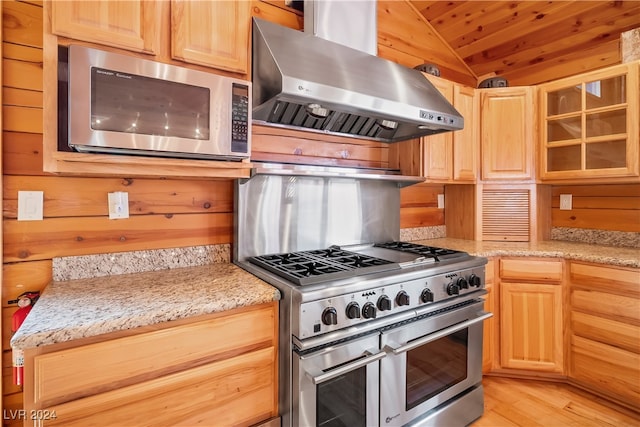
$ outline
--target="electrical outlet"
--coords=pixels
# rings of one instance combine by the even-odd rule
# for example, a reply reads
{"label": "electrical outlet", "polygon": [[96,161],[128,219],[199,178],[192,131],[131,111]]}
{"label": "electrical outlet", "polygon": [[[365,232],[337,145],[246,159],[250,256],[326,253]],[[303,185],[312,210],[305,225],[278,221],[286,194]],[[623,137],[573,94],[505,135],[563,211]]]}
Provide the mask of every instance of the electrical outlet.
{"label": "electrical outlet", "polygon": [[445,203],[444,199],[445,195],[443,194],[438,194],[437,197],[437,205],[438,209],[444,209],[445,207]]}
{"label": "electrical outlet", "polygon": [[570,194],[561,194],[560,197],[560,210],[572,210],[572,195]]}
{"label": "electrical outlet", "polygon": [[17,219],[20,221],[24,221],[43,220],[43,191],[18,191],[18,215]]}
{"label": "electrical outlet", "polygon": [[129,218],[128,192],[114,192],[112,193],[108,193],[109,219],[118,219]]}

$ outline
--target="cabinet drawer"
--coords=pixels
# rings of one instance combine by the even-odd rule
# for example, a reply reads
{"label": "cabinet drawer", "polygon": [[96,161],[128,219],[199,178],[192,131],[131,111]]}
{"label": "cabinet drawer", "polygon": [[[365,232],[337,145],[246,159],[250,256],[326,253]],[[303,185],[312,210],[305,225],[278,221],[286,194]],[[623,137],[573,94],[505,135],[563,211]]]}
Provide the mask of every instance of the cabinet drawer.
{"label": "cabinet drawer", "polygon": [[563,260],[538,260],[516,259],[500,259],[500,276],[502,279],[525,280],[557,282],[561,282],[563,275]]}
{"label": "cabinet drawer", "polygon": [[45,426],[59,425],[67,427],[78,426],[177,425],[250,425],[275,416],[276,399],[275,348],[271,347],[166,376],[48,408],[49,413],[55,413],[56,419],[44,423]]}
{"label": "cabinet drawer", "polygon": [[571,293],[571,306],[573,310],[585,311],[591,313],[596,313],[616,320],[636,322],[640,322],[640,302],[637,298],[607,293],[594,290],[573,289]]}
{"label": "cabinet drawer", "polygon": [[640,297],[640,269],[610,267],[599,265],[584,264],[571,262],[569,269],[570,279],[571,283],[577,287],[586,287],[590,289],[596,289],[607,290],[616,293]]}
{"label": "cabinet drawer", "polygon": [[603,343],[632,352],[640,354],[640,327],[633,325],[580,312],[574,311],[571,315],[571,329],[573,334],[584,338]]}
{"label": "cabinet drawer", "polygon": [[640,396],[640,355],[576,336],[572,336],[571,343],[571,353],[569,374],[572,379],[589,385],[591,389],[617,399],[621,399],[625,402],[639,408]]}
{"label": "cabinet drawer", "polygon": [[34,402],[39,407],[45,407],[132,384],[195,366],[274,345],[275,339],[275,305],[269,304],[235,311],[230,314],[203,321],[77,347],[40,355],[34,356]]}

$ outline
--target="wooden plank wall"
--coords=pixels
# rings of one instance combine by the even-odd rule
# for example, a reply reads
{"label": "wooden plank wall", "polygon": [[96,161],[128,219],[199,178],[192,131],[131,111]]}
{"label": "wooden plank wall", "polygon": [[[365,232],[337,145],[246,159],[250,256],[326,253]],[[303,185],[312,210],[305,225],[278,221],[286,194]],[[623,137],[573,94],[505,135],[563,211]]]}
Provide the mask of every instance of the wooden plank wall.
{"label": "wooden plank wall", "polygon": [[[630,232],[640,232],[640,184],[620,184],[610,185],[582,185],[552,186],[552,227],[561,227]],[[560,194],[572,194],[572,210],[559,210],[559,204]]]}
{"label": "wooden plank wall", "polygon": [[[52,257],[226,243],[232,243],[233,182],[229,180],[134,179],[124,176],[105,178],[77,177],[62,177],[47,175],[42,171],[42,85],[42,1],[22,2],[2,1],[3,22],[2,139],[3,191],[3,214],[2,347],[2,379],[5,411],[22,407],[22,389],[12,384],[10,341],[11,318],[16,309],[6,302],[27,290],[42,290],[51,280]],[[388,146],[384,144],[286,131],[275,131],[271,128],[259,127],[255,129],[255,159],[345,166],[388,167]],[[436,208],[436,194],[443,192],[442,186],[421,186],[402,190],[402,227],[418,227],[444,224],[443,212]],[[44,191],[44,221],[17,221],[17,194],[19,190]],[[129,193],[130,219],[108,220],[107,192],[124,191]],[[288,22],[293,26],[302,23],[296,15],[269,4],[255,1],[254,14],[278,22]]]}

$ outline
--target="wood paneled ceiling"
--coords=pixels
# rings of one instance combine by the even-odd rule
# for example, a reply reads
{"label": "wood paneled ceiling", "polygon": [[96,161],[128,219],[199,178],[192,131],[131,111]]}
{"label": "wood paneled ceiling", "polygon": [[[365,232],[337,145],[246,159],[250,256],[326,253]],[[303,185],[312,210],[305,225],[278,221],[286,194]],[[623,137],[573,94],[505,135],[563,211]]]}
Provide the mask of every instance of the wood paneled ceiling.
{"label": "wood paneled ceiling", "polygon": [[620,42],[620,33],[640,27],[640,1],[635,0],[619,1],[427,1],[411,0],[409,1],[459,57],[479,80],[495,75],[508,79],[510,85],[520,85],[535,84],[615,64],[621,63]]}

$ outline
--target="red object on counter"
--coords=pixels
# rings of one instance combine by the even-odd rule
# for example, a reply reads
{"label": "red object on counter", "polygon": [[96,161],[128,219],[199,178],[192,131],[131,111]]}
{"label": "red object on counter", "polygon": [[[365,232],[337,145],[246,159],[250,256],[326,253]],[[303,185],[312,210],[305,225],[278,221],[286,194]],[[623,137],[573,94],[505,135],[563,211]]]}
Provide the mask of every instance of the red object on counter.
{"label": "red object on counter", "polygon": [[[16,303],[19,307],[12,317],[12,334],[18,330],[32,309],[40,294],[39,291],[32,291],[21,294],[16,300],[9,301],[9,304]],[[13,379],[14,384],[19,385],[23,385],[24,365],[24,355],[22,350],[14,350],[12,351]]]}

